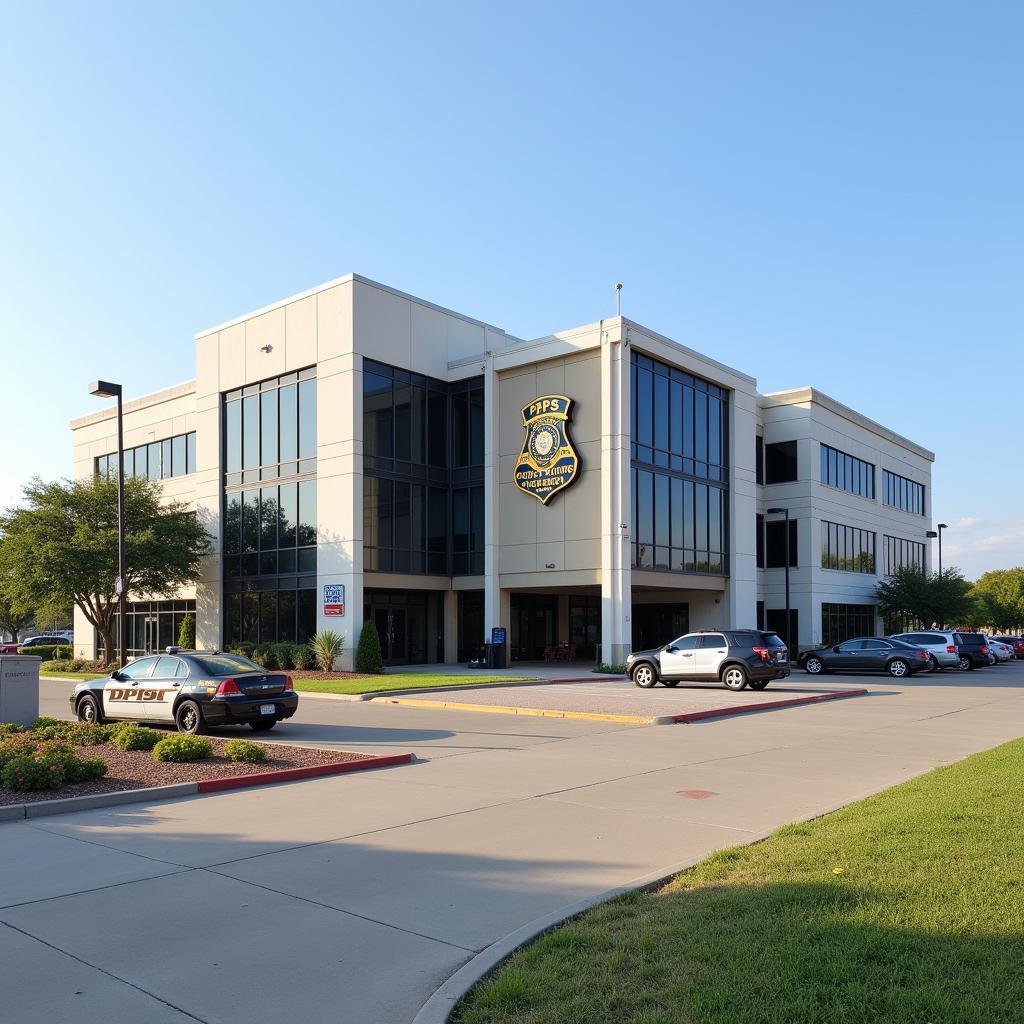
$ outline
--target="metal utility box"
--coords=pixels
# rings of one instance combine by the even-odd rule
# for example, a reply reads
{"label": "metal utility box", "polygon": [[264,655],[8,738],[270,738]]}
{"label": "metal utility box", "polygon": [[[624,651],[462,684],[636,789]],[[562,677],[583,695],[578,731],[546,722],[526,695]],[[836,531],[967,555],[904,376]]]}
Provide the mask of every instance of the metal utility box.
{"label": "metal utility box", "polygon": [[35,656],[13,655],[0,655],[0,721],[29,726],[39,717],[39,672],[41,659]]}

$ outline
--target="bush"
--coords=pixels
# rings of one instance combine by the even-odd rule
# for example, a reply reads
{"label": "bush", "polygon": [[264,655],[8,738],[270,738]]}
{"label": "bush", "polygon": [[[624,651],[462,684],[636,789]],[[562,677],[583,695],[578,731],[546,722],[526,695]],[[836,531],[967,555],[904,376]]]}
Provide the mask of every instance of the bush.
{"label": "bush", "polygon": [[101,758],[79,758],[66,743],[30,743],[22,744],[20,750],[13,756],[6,758],[0,771],[0,780],[6,788],[18,791],[47,790],[56,789],[66,784],[95,780],[104,776],[109,768]]}
{"label": "bush", "polygon": [[72,645],[61,644],[63,645],[56,645],[53,657],[55,660],[70,659],[74,657],[74,651]]}
{"label": "bush", "polygon": [[74,746],[90,746],[104,743],[108,741],[113,731],[113,726],[94,724],[89,724],[74,722],[53,722],[55,723],[35,727],[32,737],[37,741],[59,741],[68,743]]}
{"label": "bush", "polygon": [[293,643],[282,642],[273,645],[273,652],[277,662],[277,668],[284,670],[290,670],[295,668],[295,655],[298,648]]}
{"label": "bush", "polygon": [[14,723],[1,722],[0,725],[0,743],[9,737],[15,735],[25,732],[25,727]]}
{"label": "bush", "polygon": [[197,736],[181,735],[172,735],[159,740],[152,750],[153,760],[167,762],[189,762],[211,757],[213,752],[212,744],[207,740]]}
{"label": "bush", "polygon": [[57,656],[56,652],[59,650],[67,652],[63,657],[69,657],[73,654],[73,650],[67,645],[39,645],[27,647],[18,647],[18,653],[24,655],[28,655],[40,657],[44,663],[52,660]]}
{"label": "bush", "polygon": [[626,674],[626,668],[625,664],[614,664],[610,665],[605,663],[601,663],[591,671],[595,673],[614,674]]}
{"label": "bush", "polygon": [[195,650],[196,646],[196,621],[194,613],[187,613],[182,620],[179,631],[178,642],[178,646],[184,650]]}
{"label": "bush", "polygon": [[123,751],[146,750],[152,749],[162,741],[160,733],[154,730],[142,727],[134,723],[126,723],[114,729],[110,738],[111,743]]}
{"label": "bush", "polygon": [[66,782],[73,783],[95,781],[105,776],[108,771],[108,764],[100,757],[82,758],[76,756],[70,766],[71,776],[66,769]]}
{"label": "bush", "polygon": [[355,664],[356,671],[362,673],[379,673],[383,671],[383,667],[379,636],[376,627],[372,621],[368,619],[364,623],[360,635],[356,653]]}
{"label": "bush", "polygon": [[39,716],[29,728],[34,731],[53,726],[59,726],[63,724],[62,720],[46,716]]}
{"label": "bush", "polygon": [[277,660],[276,653],[274,649],[276,645],[266,644],[260,644],[255,647],[252,653],[251,658],[256,664],[266,669],[275,669],[279,667]]}
{"label": "bush", "polygon": [[31,755],[10,760],[4,767],[0,775],[4,788],[16,791],[28,791],[56,789],[63,785],[65,781],[63,765],[59,762],[48,762]]}
{"label": "bush", "polygon": [[223,753],[233,762],[258,763],[265,761],[267,754],[266,748],[262,745],[249,740],[241,739],[237,739],[226,742]]}
{"label": "bush", "polygon": [[30,734],[24,733],[10,736],[0,742],[0,770],[13,760],[30,756],[35,752],[37,744]]}
{"label": "bush", "polygon": [[296,647],[293,657],[293,665],[296,670],[307,670],[312,669],[316,666],[316,661],[312,651],[307,644],[303,644]]}
{"label": "bush", "polygon": [[225,649],[228,653],[237,654],[251,659],[255,649],[256,645],[248,641],[241,641]]}
{"label": "bush", "polygon": [[331,630],[323,630],[312,638],[309,643],[309,647],[313,655],[318,668],[324,672],[333,672],[333,662],[344,652],[344,637]]}

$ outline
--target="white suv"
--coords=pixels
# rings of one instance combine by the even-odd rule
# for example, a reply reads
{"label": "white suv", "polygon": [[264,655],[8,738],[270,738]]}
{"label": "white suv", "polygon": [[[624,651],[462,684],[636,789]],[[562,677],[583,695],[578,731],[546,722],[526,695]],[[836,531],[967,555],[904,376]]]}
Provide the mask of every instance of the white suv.
{"label": "white suv", "polygon": [[947,667],[957,667],[959,663],[958,639],[955,633],[949,631],[931,630],[921,630],[921,631],[896,634],[889,637],[924,648],[929,653],[930,671],[942,670]]}

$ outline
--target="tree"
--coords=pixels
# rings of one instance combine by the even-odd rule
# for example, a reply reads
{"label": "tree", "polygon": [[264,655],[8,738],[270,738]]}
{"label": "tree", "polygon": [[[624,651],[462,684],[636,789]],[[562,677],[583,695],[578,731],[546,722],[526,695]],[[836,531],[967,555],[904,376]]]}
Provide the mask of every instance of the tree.
{"label": "tree", "polygon": [[196,646],[196,619],[194,614],[190,612],[186,614],[182,620],[179,630],[178,642],[178,646],[184,650],[195,650]]}
{"label": "tree", "polygon": [[879,610],[888,629],[901,630],[917,625],[928,626],[933,623],[944,624],[961,624],[971,616],[972,602],[968,595],[970,586],[958,569],[951,567],[940,573],[929,573],[919,566],[911,565],[899,569],[877,585],[874,596]]}
{"label": "tree", "polygon": [[372,620],[366,619],[362,627],[356,651],[355,668],[357,672],[366,673],[379,673],[383,671],[382,656],[379,637],[376,627]]}
{"label": "tree", "polygon": [[1024,622],[1024,568],[1000,569],[984,573],[971,590],[971,597],[976,602],[978,624],[990,626],[1000,630],[1018,629]]}
{"label": "tree", "polygon": [[0,631],[10,633],[12,641],[17,642],[21,631],[25,629],[33,622],[34,616],[32,612],[20,609],[16,606],[5,589],[0,589]]}
{"label": "tree", "polygon": [[[112,632],[118,604],[115,586],[118,566],[117,481],[97,479],[46,483],[36,478],[24,488],[25,505],[0,515],[0,577],[9,580],[10,596],[17,607],[77,605],[102,637],[105,663],[112,661],[115,654]],[[125,586],[128,593],[139,596],[172,597],[182,587],[199,581],[201,559],[210,549],[210,538],[193,511],[181,502],[164,500],[159,484],[139,477],[125,480],[126,568]]]}

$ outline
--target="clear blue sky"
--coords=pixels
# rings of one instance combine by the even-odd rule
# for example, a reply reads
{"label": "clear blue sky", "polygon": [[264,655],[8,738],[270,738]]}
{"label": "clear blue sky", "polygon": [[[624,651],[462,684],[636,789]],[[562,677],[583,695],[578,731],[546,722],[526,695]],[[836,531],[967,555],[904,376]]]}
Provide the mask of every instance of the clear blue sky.
{"label": "clear blue sky", "polygon": [[[353,270],[529,337],[612,314],[614,281],[624,281],[624,314],[757,376],[762,391],[811,383],[935,451],[934,515],[950,524],[944,554],[969,574],[1024,562],[1024,480],[1019,423],[1024,390],[1024,62],[1024,6],[1014,2],[506,4],[8,3],[0,11],[0,424],[0,506],[15,501],[27,477],[70,474],[68,419],[98,407],[84,386],[97,375],[122,380],[131,397],[194,375],[193,332]],[[1017,461],[1000,471],[1000,453]]]}

